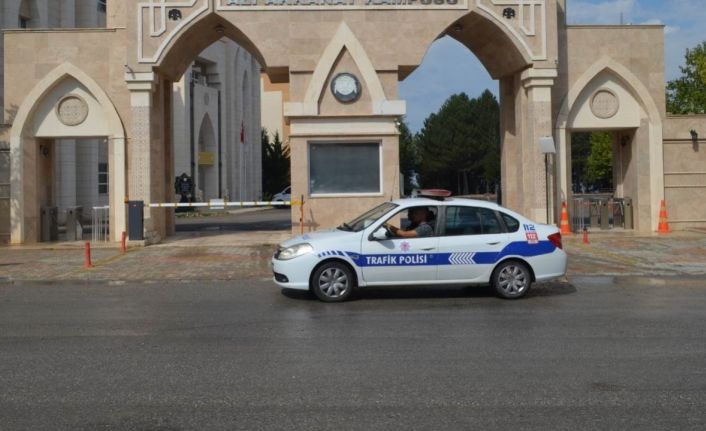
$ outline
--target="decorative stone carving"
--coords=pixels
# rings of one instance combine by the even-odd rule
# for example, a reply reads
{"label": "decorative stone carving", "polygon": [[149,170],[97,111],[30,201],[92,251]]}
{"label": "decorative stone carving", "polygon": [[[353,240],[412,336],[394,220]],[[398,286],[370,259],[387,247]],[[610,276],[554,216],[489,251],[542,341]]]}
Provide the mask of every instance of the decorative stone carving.
{"label": "decorative stone carving", "polygon": [[606,89],[600,89],[592,96],[590,106],[591,110],[596,117],[603,119],[608,119],[613,117],[618,113],[619,107],[619,100],[616,94],[610,90]]}
{"label": "decorative stone carving", "polygon": [[[138,22],[137,26],[138,52],[138,62],[143,63],[153,63],[158,61],[169,42],[177,36],[181,29],[209,10],[211,0],[147,0],[137,3]],[[170,20],[174,25],[167,25]],[[149,42],[157,40],[156,44]]]}
{"label": "decorative stone carving", "polygon": [[168,16],[169,20],[174,21],[178,21],[182,19],[182,13],[180,10],[176,9],[171,9],[168,14]]}
{"label": "decorative stone carving", "polygon": [[516,13],[514,9],[512,8],[505,8],[503,11],[503,17],[507,19],[513,19],[516,17]]}
{"label": "decorative stone carving", "polygon": [[497,23],[503,26],[511,33],[515,35],[520,42],[527,50],[532,60],[540,61],[547,60],[548,43],[547,38],[547,0],[474,0],[476,7],[497,18]]}
{"label": "decorative stone carving", "polygon": [[76,126],[82,124],[86,119],[89,113],[89,107],[87,103],[84,99],[77,95],[70,94],[59,101],[56,106],[56,113],[61,123],[67,126]]}

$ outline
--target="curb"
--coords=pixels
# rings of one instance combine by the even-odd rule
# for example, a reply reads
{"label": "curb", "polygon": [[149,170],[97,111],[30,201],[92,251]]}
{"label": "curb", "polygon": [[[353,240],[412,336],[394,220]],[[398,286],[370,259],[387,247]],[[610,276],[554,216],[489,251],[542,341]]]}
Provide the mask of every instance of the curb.
{"label": "curb", "polygon": [[234,286],[239,282],[256,281],[271,281],[271,277],[254,276],[241,278],[223,278],[205,279],[201,278],[191,279],[151,279],[129,280],[79,279],[68,279],[52,280],[48,279],[36,280],[24,280],[8,279],[4,280],[0,279],[0,287],[5,286],[25,286],[29,287],[50,286],[54,286],[62,284],[79,284],[101,286],[111,286],[116,287],[134,284],[160,285],[177,284],[197,284],[220,283],[233,282]]}

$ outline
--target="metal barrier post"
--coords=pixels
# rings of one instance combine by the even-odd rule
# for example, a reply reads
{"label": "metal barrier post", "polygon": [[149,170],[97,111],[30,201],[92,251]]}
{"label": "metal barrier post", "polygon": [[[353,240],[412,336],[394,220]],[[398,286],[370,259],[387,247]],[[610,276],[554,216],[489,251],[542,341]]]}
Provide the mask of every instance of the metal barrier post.
{"label": "metal barrier post", "polygon": [[126,244],[127,236],[127,232],[123,231],[121,235],[121,241],[120,250],[121,254],[125,254],[127,250]]}
{"label": "metal barrier post", "polygon": [[613,200],[613,228],[619,227],[624,228],[624,199]]}
{"label": "metal barrier post", "polygon": [[624,226],[626,230],[634,230],[633,219],[633,213],[632,198],[625,198],[624,203],[625,207],[624,212]]}
{"label": "metal barrier post", "polygon": [[600,202],[591,200],[590,203],[590,227],[593,228],[597,228],[599,227],[599,223],[600,217],[599,219],[600,209]]}
{"label": "metal barrier post", "polygon": [[102,241],[109,242],[109,228],[110,206],[104,206],[102,207],[92,207],[92,227],[91,240],[94,242]]}
{"label": "metal barrier post", "polygon": [[93,206],[92,211],[92,217],[91,224],[92,228],[91,233],[92,237],[92,241],[97,241],[98,232],[97,231],[98,208]]}
{"label": "metal barrier post", "polygon": [[144,240],[144,201],[128,201],[128,226],[129,240],[138,241]]}
{"label": "metal barrier post", "polygon": [[40,230],[41,234],[41,242],[47,242],[58,241],[58,207],[42,207],[41,210]]}
{"label": "metal barrier post", "polygon": [[302,193],[301,197],[300,206],[300,229],[302,236],[304,233],[304,196]]}
{"label": "metal barrier post", "polygon": [[85,242],[84,253],[84,268],[88,269],[93,267],[91,256],[91,252],[90,243],[91,242]]}
{"label": "metal barrier post", "polygon": [[603,230],[608,230],[609,228],[609,219],[608,202],[606,201],[602,201],[598,204],[600,205],[600,229]]}

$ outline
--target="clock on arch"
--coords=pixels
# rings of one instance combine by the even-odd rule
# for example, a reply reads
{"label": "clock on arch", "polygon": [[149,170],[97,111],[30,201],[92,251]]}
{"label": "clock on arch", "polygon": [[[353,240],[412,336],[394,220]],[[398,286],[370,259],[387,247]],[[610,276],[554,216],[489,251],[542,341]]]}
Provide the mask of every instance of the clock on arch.
{"label": "clock on arch", "polygon": [[351,103],[357,101],[361,94],[361,84],[356,76],[347,72],[336,74],[336,76],[331,80],[331,90],[336,100],[342,103]]}

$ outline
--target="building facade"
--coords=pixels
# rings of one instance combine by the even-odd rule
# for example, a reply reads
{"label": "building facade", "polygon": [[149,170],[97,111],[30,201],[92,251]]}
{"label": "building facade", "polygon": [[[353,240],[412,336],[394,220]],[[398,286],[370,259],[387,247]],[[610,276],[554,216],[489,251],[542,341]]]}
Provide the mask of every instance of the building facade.
{"label": "building facade", "polygon": [[[15,115],[5,114],[6,127],[0,139],[10,144],[12,157],[11,206],[13,243],[37,241],[39,229],[39,208],[49,199],[41,147],[49,131],[41,125],[52,124],[51,137],[101,136],[108,142],[110,227],[115,239],[126,229],[124,198],[152,203],[174,201],[173,179],[180,169],[173,107],[178,98],[173,87],[191,67],[201,74],[200,53],[225,38],[248,51],[272,84],[287,85],[287,101],[283,100],[283,127],[288,127],[293,195],[305,197],[304,221],[308,230],[334,226],[387,199],[397,197],[399,188],[398,118],[406,113],[405,102],[397,97],[397,85],[419,65],[430,44],[439,37],[449,35],[468,47],[500,83],[502,204],[540,222],[556,223],[562,203],[571,199],[571,134],[580,131],[608,131],[614,135],[616,194],[633,199],[635,229],[646,232],[657,229],[661,201],[666,197],[677,227],[704,226],[705,203],[681,198],[706,188],[701,144],[703,124],[700,117],[672,118],[665,113],[664,37],[662,26],[567,26],[565,0],[460,0],[433,2],[283,2],[216,0],[131,0],[108,3],[107,29],[62,32],[10,31],[5,34],[5,101],[18,107]],[[174,214],[161,208],[145,208],[144,233],[148,241],[158,241],[174,232]],[[217,178],[230,195],[233,185],[205,165],[196,175],[210,197]],[[218,128],[204,128],[203,140],[194,144],[199,153],[213,153]],[[292,220],[298,223],[301,209],[292,207]],[[85,121],[72,125],[76,115]],[[211,91],[207,84],[200,99]]]}
{"label": "building facade", "polygon": [[260,111],[261,105],[260,66],[250,54],[229,39],[221,39],[200,53],[181,78],[173,86],[173,115],[174,175],[178,176],[185,173],[194,179],[196,200],[203,202],[219,198],[227,200],[246,201],[259,200],[262,196],[262,167],[260,143]]}
{"label": "building facade", "polygon": [[[181,79],[173,84],[173,113],[174,163],[173,170],[177,175],[185,173],[195,180],[194,200],[207,200],[216,198],[254,200],[261,197],[261,155],[259,146],[260,114],[260,67],[250,54],[228,38],[214,42],[196,57]],[[43,192],[43,206],[56,207],[59,225],[64,225],[67,212],[80,208],[84,223],[90,222],[93,208],[109,206],[109,143],[106,137],[93,137],[87,132],[64,138],[54,137],[55,122],[47,121],[42,124],[40,133],[45,135],[38,154],[51,159],[44,172],[50,178]],[[107,20],[107,2],[103,0],[0,0],[0,29],[34,30],[49,37],[59,31],[73,32],[78,29],[105,29]],[[9,145],[0,145],[0,244],[10,243],[11,211],[10,207],[11,169]],[[0,105],[10,121],[17,110],[17,104],[4,104],[4,67],[0,67]],[[86,90],[79,82],[64,82],[61,91],[78,95]],[[3,65],[4,43],[0,43],[0,66]]]}
{"label": "building facade", "polygon": [[[108,205],[107,172],[108,160],[107,145],[104,139],[85,139],[58,139],[53,144],[55,154],[52,165],[48,166],[54,177],[54,205],[58,207],[59,222],[63,223],[66,210],[72,208]],[[106,28],[106,2],[93,0],[69,0],[63,1],[41,0],[0,0],[0,29],[88,28]],[[10,158],[8,145],[0,145],[0,245],[9,243],[10,239]],[[6,107],[4,99],[4,52],[3,33],[0,32],[0,108],[10,116],[16,111],[16,105],[12,104]],[[42,151],[50,150],[46,144]]]}

